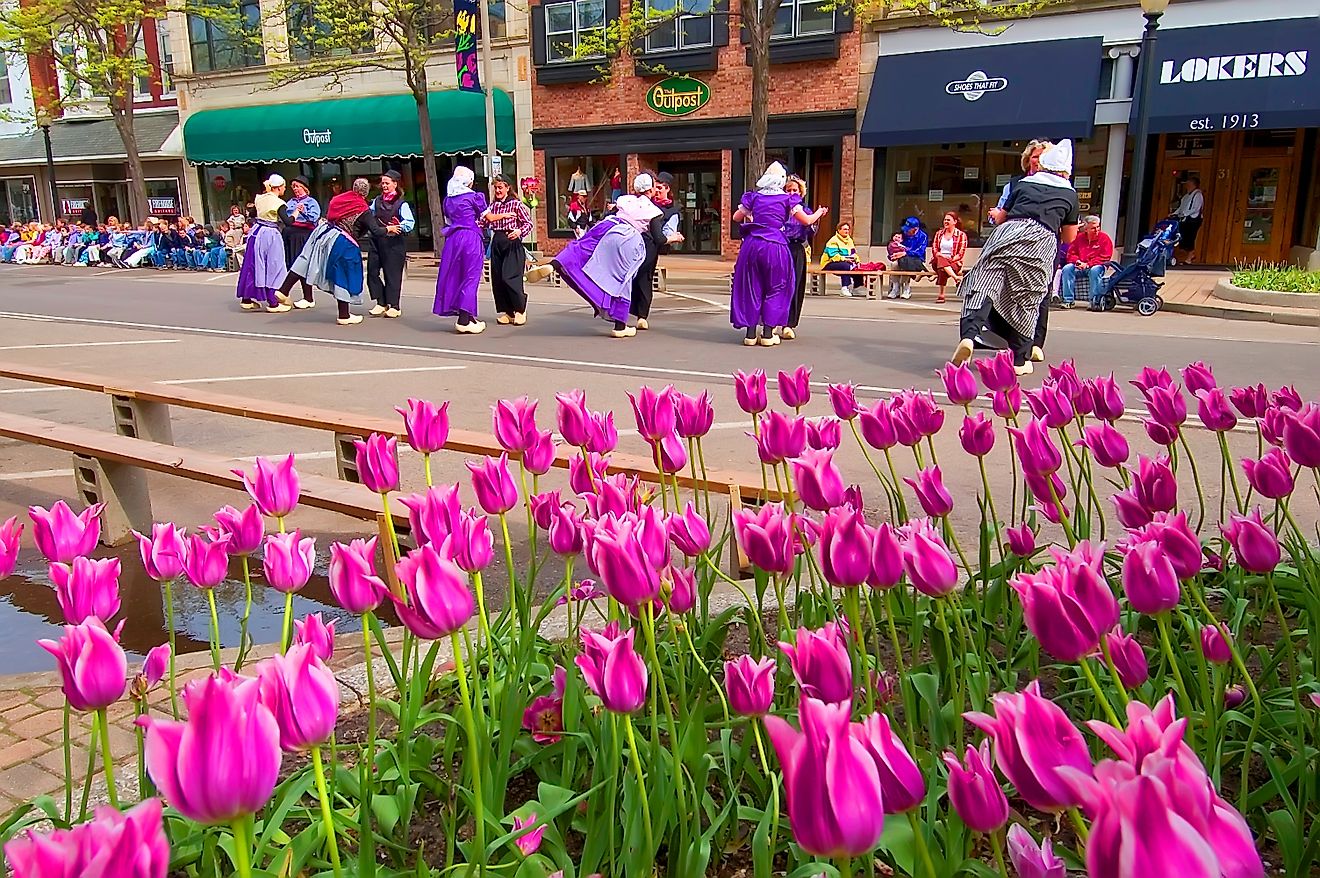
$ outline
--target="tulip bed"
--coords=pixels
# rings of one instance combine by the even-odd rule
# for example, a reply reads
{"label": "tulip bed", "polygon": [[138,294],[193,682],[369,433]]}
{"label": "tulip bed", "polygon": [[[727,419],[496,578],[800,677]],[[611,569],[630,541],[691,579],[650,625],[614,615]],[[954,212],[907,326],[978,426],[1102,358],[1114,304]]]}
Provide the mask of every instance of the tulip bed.
{"label": "tulip bed", "polygon": [[[779,407],[762,372],[735,375],[735,390],[757,452],[765,501],[728,514],[711,494],[679,484],[706,471],[703,440],[715,420],[710,397],[642,387],[629,401],[663,479],[651,488],[606,468],[618,440],[612,414],[591,410],[579,390],[555,398],[557,436],[539,426],[534,400],[499,401],[493,431],[508,454],[468,464],[470,485],[431,486],[431,461],[448,437],[447,408],[414,399],[402,411],[406,441],[424,457],[427,487],[406,498],[414,550],[391,535],[330,546],[329,584],[338,604],[362,618],[364,652],[383,651],[390,680],[371,674],[364,732],[336,742],[340,688],[324,663],[335,638],[317,619],[285,622],[280,655],[227,668],[178,692],[170,646],[154,651],[130,687],[125,655],[103,622],[117,613],[118,561],[92,561],[100,510],[31,509],[32,537],[49,561],[68,623],[62,641],[41,644],[58,659],[70,712],[88,712],[104,746],[107,707],[128,696],[139,705],[139,804],[120,803],[112,762],[100,760],[111,803],[89,816],[73,792],[20,809],[3,826],[7,861],[16,876],[506,876],[901,875],[1211,876],[1310,875],[1319,861],[1318,807],[1320,574],[1313,509],[1320,494],[1320,407],[1289,388],[1220,388],[1206,365],[1143,370],[1134,382],[1143,410],[1135,415],[1114,376],[1083,379],[1065,362],[1036,390],[1020,388],[1008,357],[940,371],[946,404],[913,390],[864,406],[847,384],[827,387],[833,417],[804,418],[813,395],[809,369],[778,374]],[[140,537],[143,563],[166,595],[182,580],[210,590],[235,567],[290,595],[309,580],[317,547],[297,531],[298,478],[291,459],[257,462],[248,510],[221,509],[214,527],[189,535],[165,524]],[[387,503],[401,489],[395,437],[373,435],[357,448],[361,479]],[[541,490],[558,442],[577,451],[566,489]],[[24,527],[13,519],[0,528],[0,574],[11,571]],[[402,649],[389,650],[375,611],[388,603],[405,626]],[[870,471],[852,485],[836,461],[846,441]],[[956,470],[981,486],[955,501],[942,476]],[[1151,446],[1137,455],[1120,426],[1140,423]],[[567,622],[568,637],[548,640],[540,631],[552,614]],[[974,529],[953,527],[954,507],[977,510]],[[960,452],[936,454],[941,431],[956,431]],[[147,692],[170,688],[167,710],[148,710]],[[509,523],[526,521],[530,540],[515,547]],[[745,576],[729,576],[726,556],[745,559]]]}

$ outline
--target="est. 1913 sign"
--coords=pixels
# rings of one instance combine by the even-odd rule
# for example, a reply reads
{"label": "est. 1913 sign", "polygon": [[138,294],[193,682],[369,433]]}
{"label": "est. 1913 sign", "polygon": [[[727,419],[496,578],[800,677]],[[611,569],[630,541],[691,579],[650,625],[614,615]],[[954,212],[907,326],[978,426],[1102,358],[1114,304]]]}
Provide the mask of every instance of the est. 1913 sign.
{"label": "est. 1913 sign", "polygon": [[710,87],[705,83],[696,79],[685,77],[671,77],[657,83],[649,88],[646,94],[646,105],[658,114],[673,117],[686,115],[698,110],[707,104],[710,99]]}

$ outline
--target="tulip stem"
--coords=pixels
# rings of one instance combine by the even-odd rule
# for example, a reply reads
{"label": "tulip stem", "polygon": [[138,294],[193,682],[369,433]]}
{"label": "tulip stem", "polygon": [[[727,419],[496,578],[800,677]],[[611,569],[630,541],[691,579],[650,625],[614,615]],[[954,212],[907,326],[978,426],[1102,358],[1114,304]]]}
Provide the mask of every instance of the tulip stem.
{"label": "tulip stem", "polygon": [[474,571],[472,575],[474,587],[478,605],[478,614],[479,634],[484,641],[487,652],[489,665],[488,672],[493,675],[495,667],[492,638],[487,613],[485,606],[483,577],[481,571]]}
{"label": "tulip stem", "polygon": [[119,806],[109,739],[109,724],[106,710],[102,708],[96,712],[96,720],[99,733],[103,765],[107,788],[107,797],[111,806],[117,810]]}
{"label": "tulip stem", "polygon": [[853,878],[854,874],[851,857],[840,857],[836,859],[836,868],[840,878]]}
{"label": "tulip stem", "polygon": [[1049,488],[1050,497],[1057,513],[1062,527],[1068,540],[1070,549],[1076,548],[1077,539],[1067,512],[1060,499],[1051,476],[1046,476],[1045,480]]}
{"label": "tulip stem", "polygon": [[517,621],[520,628],[523,627],[522,608],[517,591],[516,575],[510,533],[507,520],[507,514],[502,512],[499,517],[509,584],[509,592],[508,599],[512,608],[514,617]]}
{"label": "tulip stem", "polygon": [[[886,620],[898,673],[897,685],[904,710],[904,718],[908,735],[907,740],[914,745],[916,740],[915,736],[913,710],[909,704],[905,682],[907,673],[903,657],[903,650],[898,636],[894,618],[894,608],[891,588],[883,591]],[[877,664],[880,657],[877,653]]]}
{"label": "tulip stem", "polygon": [[486,834],[484,808],[481,780],[481,759],[480,744],[477,738],[471,698],[459,632],[455,631],[451,636],[451,645],[460,689],[462,716],[469,747],[469,764],[471,769],[474,812],[476,855],[475,862],[469,861],[467,874],[472,874],[472,865],[478,865],[480,875],[486,875]]}
{"label": "tulip stem", "polygon": [[1085,846],[1089,838],[1089,830],[1078,808],[1074,807],[1068,809],[1069,816],[1074,826],[1078,840],[1079,846],[1077,853],[1079,859],[1084,859]]}
{"label": "tulip stem", "polygon": [[244,612],[241,621],[239,650],[235,665],[235,671],[240,670],[244,662],[248,646],[248,629],[253,597],[249,558],[247,555],[242,555],[241,562],[245,592]]}
{"label": "tulip stem", "polygon": [[844,588],[843,601],[845,611],[851,630],[848,639],[849,652],[853,665],[853,685],[855,691],[859,686],[866,692],[867,713],[874,713],[874,688],[867,679],[869,663],[864,642],[865,631],[862,625],[859,588]]}
{"label": "tulip stem", "polygon": [[[1172,648],[1169,630],[1168,613],[1158,613],[1155,618],[1160,635],[1161,647],[1174,677],[1177,689],[1183,700],[1185,715],[1190,717],[1194,711],[1194,706],[1189,696],[1175,655]],[[1189,723],[1188,729],[1189,737],[1193,727]]]}
{"label": "tulip stem", "polygon": [[[402,555],[399,540],[387,494],[383,493],[379,495],[381,499],[383,512],[387,530],[394,550],[394,556],[397,560]],[[282,526],[280,531],[283,532]]]}
{"label": "tulip stem", "polygon": [[[367,611],[362,614],[362,628],[366,677],[368,694],[367,761],[373,775],[376,751],[377,719],[374,666],[374,652],[370,632],[370,623],[371,611]],[[371,780],[367,789],[365,807],[370,807],[371,790],[375,780]]]}
{"label": "tulip stem", "polygon": [[172,590],[173,580],[167,580],[163,583],[165,599],[170,650],[168,665],[168,678],[172,715],[176,721],[179,716],[179,707],[177,694],[175,660],[177,655],[174,609]]}
{"label": "tulip stem", "polygon": [[1103,711],[1110,724],[1117,728],[1122,728],[1123,724],[1119,720],[1099,683],[1087,657],[1083,656],[1079,658],[1079,664]]}
{"label": "tulip stem", "polygon": [[1102,637],[1100,644],[1101,652],[1107,667],[1116,686],[1116,690],[1119,696],[1121,703],[1125,710],[1130,701],[1118,670],[1113,660],[1112,654],[1106,639]]}
{"label": "tulip stem", "polygon": [[[631,714],[624,714],[625,728],[629,746],[630,757],[637,784],[637,795],[641,803],[644,821],[646,844],[646,859],[654,856],[656,852],[653,837],[648,792],[644,782],[643,771],[636,740]],[[681,769],[676,765],[676,778]]]}
{"label": "tulip stem", "polygon": [[206,590],[210,618],[211,640],[211,650],[214,669],[218,672],[221,666],[220,653],[220,636],[217,607],[213,588]]}
{"label": "tulip stem", "polygon": [[246,823],[248,819],[246,814],[235,819],[231,825],[234,839],[234,845],[235,865],[238,878],[251,878],[252,874],[251,861],[251,844],[248,837]]}
{"label": "tulip stem", "polygon": [[323,763],[320,746],[315,746],[311,751],[315,779],[319,797],[322,821],[326,833],[332,867],[336,878],[342,877],[342,869],[337,842],[336,831],[334,827],[333,814],[327,788]]}
{"label": "tulip stem", "polygon": [[954,650],[945,612],[943,599],[937,598],[931,600],[935,607],[939,626],[941,630],[950,661],[949,670],[953,678],[952,683],[955,708],[954,712],[958,749],[961,750],[963,743],[963,723],[956,721],[962,716],[964,708],[964,699],[962,690],[961,671],[962,660],[954,657]]}
{"label": "tulip stem", "polygon": [[706,515],[706,519],[709,523],[712,518],[711,510],[710,487],[706,466],[704,459],[704,451],[701,437],[697,437],[695,441],[697,456],[700,467],[702,482],[702,493],[704,497],[704,502]]}
{"label": "tulip stem", "polygon": [[[675,724],[672,706],[668,693],[663,667],[658,658],[655,616],[653,605],[649,602],[642,605],[642,618],[649,658],[654,669],[657,686],[652,692],[652,717],[654,741],[658,742],[658,726],[654,712],[656,708],[656,699],[663,702],[665,711],[672,755],[674,762],[674,784],[677,795],[679,814],[686,814],[686,798],[683,780],[683,766],[679,753],[680,741]],[[628,735],[632,736],[631,718],[628,717]],[[635,748],[633,748],[634,758],[637,758]]]}
{"label": "tulip stem", "polygon": [[65,800],[64,818],[66,823],[72,824],[73,785],[72,774],[72,750],[70,734],[71,714],[71,707],[66,699],[63,708],[63,753]]}
{"label": "tulip stem", "polygon": [[1240,512],[1245,512],[1245,508],[1240,491],[1232,456],[1227,441],[1226,434],[1222,432],[1216,432],[1220,444],[1221,452],[1224,458],[1235,500]]}
{"label": "tulip stem", "polygon": [[1196,530],[1199,534],[1205,518],[1205,501],[1204,494],[1195,457],[1187,443],[1183,432],[1180,427],[1177,431],[1177,437],[1185,452],[1191,468],[1198,495],[1198,517]]}
{"label": "tulip stem", "polygon": [[908,818],[919,855],[928,878],[936,878],[936,871],[925,836],[924,831],[917,819],[915,809],[909,809],[906,813]]}
{"label": "tulip stem", "polygon": [[431,455],[429,452],[423,454],[425,481],[428,488],[432,487],[433,483],[431,461]]}
{"label": "tulip stem", "polygon": [[887,447],[884,451],[884,453],[891,478],[891,483],[894,487],[893,492],[893,496],[897,502],[902,523],[908,522],[908,513],[905,498],[900,487],[902,484],[898,477],[891,450]]}
{"label": "tulip stem", "polygon": [[996,862],[1001,878],[1009,878],[1008,870],[1005,861],[1003,849],[1003,844],[998,831],[990,833],[991,846],[994,852]]}
{"label": "tulip stem", "polygon": [[285,596],[285,602],[281,633],[281,652],[286,654],[292,641],[293,625],[292,627],[293,615],[293,592],[288,592]]}

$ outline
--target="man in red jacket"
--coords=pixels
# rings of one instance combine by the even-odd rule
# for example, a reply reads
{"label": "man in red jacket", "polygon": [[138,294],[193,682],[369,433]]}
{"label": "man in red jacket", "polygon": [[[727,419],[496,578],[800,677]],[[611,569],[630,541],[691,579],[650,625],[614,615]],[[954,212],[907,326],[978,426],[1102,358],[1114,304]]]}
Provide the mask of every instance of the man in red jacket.
{"label": "man in red jacket", "polygon": [[1100,310],[1105,265],[1113,259],[1114,247],[1111,237],[1100,229],[1100,217],[1092,215],[1084,217],[1083,227],[1069,249],[1068,262],[1062,269],[1060,291],[1065,308],[1073,308],[1076,296],[1076,280],[1078,272],[1086,272],[1089,282],[1090,311]]}

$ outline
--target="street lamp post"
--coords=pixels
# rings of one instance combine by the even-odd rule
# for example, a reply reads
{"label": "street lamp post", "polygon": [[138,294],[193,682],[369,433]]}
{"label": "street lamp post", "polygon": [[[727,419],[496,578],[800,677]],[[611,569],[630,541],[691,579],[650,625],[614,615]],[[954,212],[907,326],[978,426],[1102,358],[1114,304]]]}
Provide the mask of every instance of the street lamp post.
{"label": "street lamp post", "polygon": [[49,114],[44,108],[39,108],[36,115],[36,124],[42,131],[44,142],[46,161],[46,170],[49,184],[52,212],[52,223],[59,218],[59,205],[57,191],[57,183],[50,132],[52,120]]}
{"label": "street lamp post", "polygon": [[1149,100],[1155,81],[1157,32],[1160,20],[1171,0],[1140,0],[1146,23],[1140,47],[1140,74],[1137,92],[1133,99],[1137,102],[1137,118],[1133,141],[1133,156],[1132,171],[1129,180],[1124,247],[1127,258],[1134,258],[1141,238],[1141,208],[1147,161],[1150,117]]}

